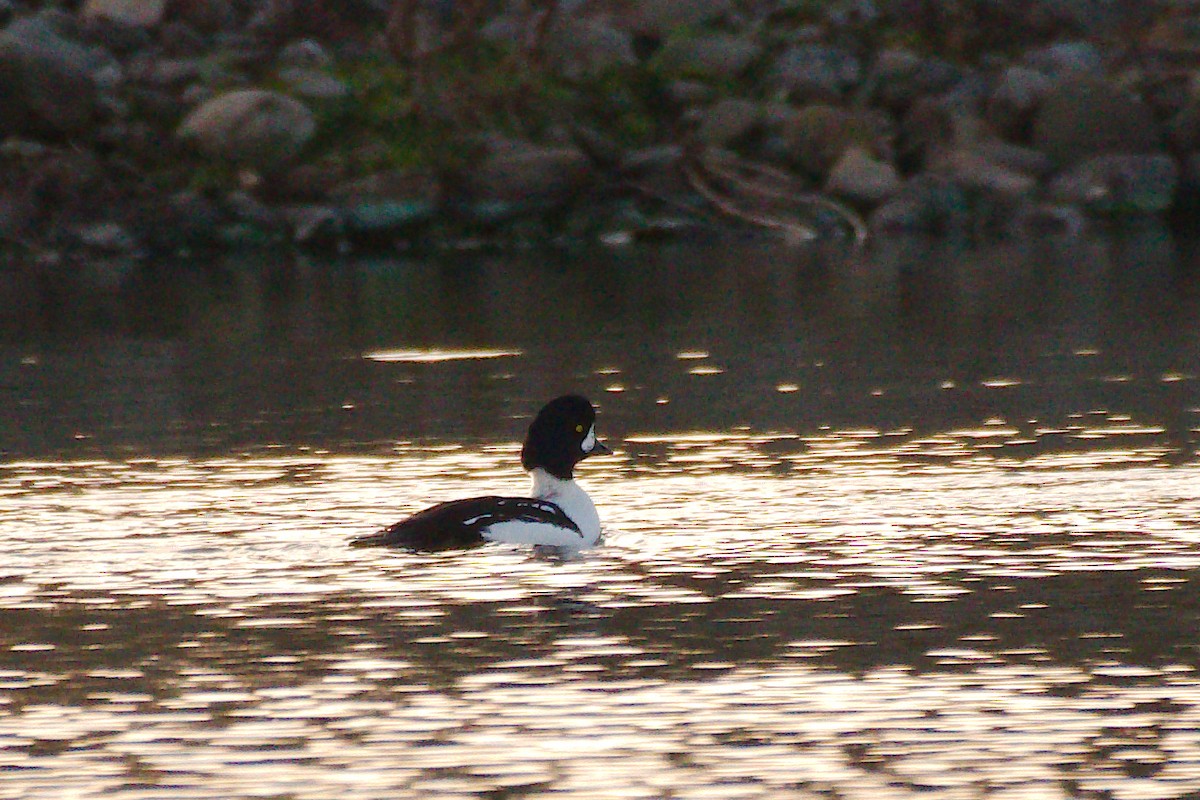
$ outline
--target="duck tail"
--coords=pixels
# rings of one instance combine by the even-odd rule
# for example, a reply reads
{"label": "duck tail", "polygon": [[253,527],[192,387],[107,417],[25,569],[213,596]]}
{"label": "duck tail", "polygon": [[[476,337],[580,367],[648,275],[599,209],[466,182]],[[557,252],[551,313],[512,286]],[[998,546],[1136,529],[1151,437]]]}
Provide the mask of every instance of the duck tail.
{"label": "duck tail", "polygon": [[349,546],[356,548],[381,546],[385,546],[388,542],[387,529],[368,535],[354,538],[350,540]]}

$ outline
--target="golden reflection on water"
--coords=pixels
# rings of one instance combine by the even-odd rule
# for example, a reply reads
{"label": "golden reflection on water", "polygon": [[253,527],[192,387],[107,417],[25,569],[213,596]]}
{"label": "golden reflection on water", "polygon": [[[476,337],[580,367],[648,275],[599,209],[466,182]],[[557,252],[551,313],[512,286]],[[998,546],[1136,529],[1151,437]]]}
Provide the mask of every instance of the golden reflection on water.
{"label": "golden reflection on water", "polygon": [[606,521],[605,545],[572,559],[551,559],[504,546],[437,556],[348,549],[346,540],[437,500],[476,493],[524,491],[515,445],[399,445],[395,456],[267,455],[212,459],[10,463],[1,468],[0,663],[0,795],[18,797],[516,797],[548,792],[583,797],[1159,797],[1200,793],[1200,685],[1196,644],[1200,628],[1200,467],[1162,466],[1159,428],[1096,415],[1066,429],[994,421],[933,435],[914,430],[825,429],[809,435],[738,432],[628,435],[613,458],[585,463],[581,477]]}

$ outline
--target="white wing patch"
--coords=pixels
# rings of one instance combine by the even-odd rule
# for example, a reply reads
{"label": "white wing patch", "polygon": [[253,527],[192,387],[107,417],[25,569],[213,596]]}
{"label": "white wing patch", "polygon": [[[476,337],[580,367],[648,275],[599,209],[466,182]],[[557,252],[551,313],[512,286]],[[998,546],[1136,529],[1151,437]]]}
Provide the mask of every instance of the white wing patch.
{"label": "white wing patch", "polygon": [[548,523],[523,520],[505,520],[490,525],[480,533],[488,541],[518,544],[545,545],[557,547],[576,548],[586,545],[585,538],[581,533],[561,526]]}

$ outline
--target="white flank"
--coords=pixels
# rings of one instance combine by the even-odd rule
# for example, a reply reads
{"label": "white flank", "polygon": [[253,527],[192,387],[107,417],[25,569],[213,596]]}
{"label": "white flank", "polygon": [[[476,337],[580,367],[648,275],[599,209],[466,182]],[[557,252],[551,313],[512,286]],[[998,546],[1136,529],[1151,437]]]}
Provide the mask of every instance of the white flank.
{"label": "white flank", "polygon": [[482,535],[490,541],[525,544],[544,545],[577,549],[593,546],[600,539],[601,531],[600,519],[593,502],[583,489],[572,480],[564,481],[539,468],[531,473],[533,481],[531,497],[555,503],[578,527],[580,532],[546,523],[522,521],[506,521],[490,525]]}

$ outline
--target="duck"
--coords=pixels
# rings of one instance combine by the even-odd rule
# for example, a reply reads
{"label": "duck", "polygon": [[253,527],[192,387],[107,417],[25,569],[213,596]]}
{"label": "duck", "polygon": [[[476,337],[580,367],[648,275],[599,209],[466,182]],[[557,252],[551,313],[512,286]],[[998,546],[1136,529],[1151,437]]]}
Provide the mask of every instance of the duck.
{"label": "duck", "polygon": [[568,394],[553,399],[543,406],[529,426],[521,451],[521,465],[532,478],[530,497],[485,496],[451,500],[434,505],[372,534],[350,540],[351,547],[395,547],[418,551],[437,551],[472,548],[491,542],[520,544],[577,551],[597,544],[601,537],[601,521],[592,499],[574,480],[574,469],[584,458],[613,452],[595,436],[596,411],[591,402],[580,394]]}

